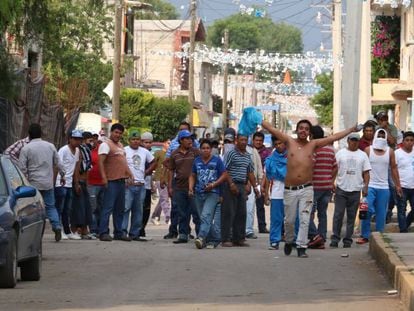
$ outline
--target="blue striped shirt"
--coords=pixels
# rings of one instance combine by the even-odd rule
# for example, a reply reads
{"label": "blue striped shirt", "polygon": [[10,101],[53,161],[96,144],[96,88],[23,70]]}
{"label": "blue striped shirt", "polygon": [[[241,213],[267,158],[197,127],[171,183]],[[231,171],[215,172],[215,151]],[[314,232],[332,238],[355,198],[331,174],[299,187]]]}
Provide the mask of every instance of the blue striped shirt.
{"label": "blue striped shirt", "polygon": [[233,149],[227,153],[225,161],[225,166],[228,173],[234,182],[239,183],[246,183],[248,179],[247,177],[248,173],[254,172],[253,163],[251,156],[247,151],[244,154],[237,149]]}

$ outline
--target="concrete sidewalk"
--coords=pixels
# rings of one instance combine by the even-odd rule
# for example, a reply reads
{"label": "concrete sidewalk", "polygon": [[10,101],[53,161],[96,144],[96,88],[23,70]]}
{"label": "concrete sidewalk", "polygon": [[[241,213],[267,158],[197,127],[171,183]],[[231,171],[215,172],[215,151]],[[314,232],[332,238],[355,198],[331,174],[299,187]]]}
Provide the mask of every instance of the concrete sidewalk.
{"label": "concrete sidewalk", "polygon": [[395,230],[385,230],[390,232],[383,233],[373,232],[369,244],[369,252],[376,261],[379,267],[383,270],[398,293],[403,304],[408,310],[414,310],[414,233],[391,233],[397,231],[395,228],[391,228]]}

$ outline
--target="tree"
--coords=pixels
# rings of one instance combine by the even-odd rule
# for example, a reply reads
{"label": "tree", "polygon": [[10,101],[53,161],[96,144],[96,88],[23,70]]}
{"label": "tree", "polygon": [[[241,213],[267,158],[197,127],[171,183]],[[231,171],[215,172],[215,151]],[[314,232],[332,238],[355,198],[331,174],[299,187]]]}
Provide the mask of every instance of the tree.
{"label": "tree", "polygon": [[318,117],[319,123],[328,126],[332,126],[333,118],[333,83],[332,74],[331,73],[327,74],[321,74],[316,77],[316,82],[321,86],[322,90],[311,99],[311,106],[316,110]]}
{"label": "tree", "polygon": [[176,9],[175,6],[163,0],[147,0],[143,2],[153,5],[151,12],[146,12],[142,10],[140,10],[136,11],[136,17],[140,19],[157,19],[172,20],[177,19],[179,18],[179,14]]}
{"label": "tree", "polygon": [[247,15],[235,14],[226,18],[217,20],[209,27],[207,40],[210,45],[217,47],[221,47],[225,29],[229,29],[230,48],[234,49],[247,50],[253,51],[257,48],[271,52],[288,53],[302,53],[303,47],[301,31],[296,27],[283,23],[275,23],[269,18],[259,18]]}
{"label": "tree", "polygon": [[150,113],[149,125],[152,131],[155,140],[160,141],[164,141],[171,138],[175,136],[176,134],[179,123],[185,119],[189,111],[189,104],[187,98],[183,97],[179,97],[174,100],[167,98],[156,98],[153,105],[151,106]]}
{"label": "tree", "polygon": [[122,89],[120,97],[120,122],[127,128],[135,127],[146,131],[149,127],[151,113],[151,108],[154,104],[156,98],[151,93],[142,91],[137,89]]}

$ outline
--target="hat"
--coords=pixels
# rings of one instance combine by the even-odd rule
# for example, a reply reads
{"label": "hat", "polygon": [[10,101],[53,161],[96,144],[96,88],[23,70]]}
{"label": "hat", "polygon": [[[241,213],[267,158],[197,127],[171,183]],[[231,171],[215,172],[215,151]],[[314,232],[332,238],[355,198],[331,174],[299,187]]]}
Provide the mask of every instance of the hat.
{"label": "hat", "polygon": [[230,134],[233,135],[234,138],[236,136],[236,132],[235,129],[231,128],[226,128],[224,131],[224,135]]}
{"label": "hat", "polygon": [[184,138],[192,137],[191,131],[190,133],[188,130],[181,130],[180,132],[179,130],[178,137],[178,141],[182,141],[180,140]]}
{"label": "hat", "polygon": [[82,131],[78,130],[73,130],[71,133],[70,137],[73,138],[78,138],[82,139],[83,137]]}
{"label": "hat", "polygon": [[152,141],[153,140],[153,136],[150,132],[146,132],[141,135],[141,140],[150,140]]}
{"label": "hat", "polygon": [[135,129],[136,130],[133,130],[129,131],[128,135],[128,139],[135,138],[140,138],[141,136],[139,131]]}
{"label": "hat", "polygon": [[385,117],[389,118],[388,117],[388,114],[384,111],[379,111],[376,115],[376,119],[379,120]]}
{"label": "hat", "polygon": [[360,135],[357,133],[352,133],[348,135],[348,140],[360,140]]}
{"label": "hat", "polygon": [[235,137],[234,135],[229,133],[230,134],[226,134],[224,137],[224,141],[229,140],[227,141],[234,142],[235,138]]}

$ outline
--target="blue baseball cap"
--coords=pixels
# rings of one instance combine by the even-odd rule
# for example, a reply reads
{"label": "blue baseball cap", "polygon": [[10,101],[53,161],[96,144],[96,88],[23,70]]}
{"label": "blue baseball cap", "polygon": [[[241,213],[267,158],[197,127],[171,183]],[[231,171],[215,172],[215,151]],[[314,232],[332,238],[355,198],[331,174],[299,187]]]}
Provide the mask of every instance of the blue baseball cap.
{"label": "blue baseball cap", "polygon": [[190,133],[188,130],[181,130],[180,132],[179,130],[178,137],[178,141],[182,141],[180,140],[184,138],[192,137],[191,131]]}
{"label": "blue baseball cap", "polygon": [[78,138],[83,139],[83,135],[82,131],[78,130],[73,130],[71,133],[70,137],[73,138]]}

